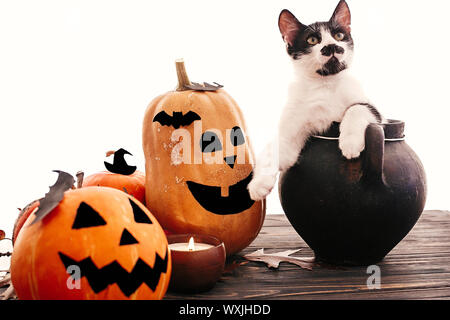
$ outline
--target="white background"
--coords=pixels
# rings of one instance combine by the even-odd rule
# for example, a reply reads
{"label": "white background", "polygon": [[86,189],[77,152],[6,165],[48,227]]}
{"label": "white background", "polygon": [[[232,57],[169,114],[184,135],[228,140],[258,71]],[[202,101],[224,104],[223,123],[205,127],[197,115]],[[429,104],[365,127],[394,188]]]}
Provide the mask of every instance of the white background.
{"label": "white background", "polygon": [[[280,11],[287,7],[305,24],[329,19],[338,0],[252,1],[92,1],[24,1],[0,1],[0,90],[1,194],[0,227],[10,234],[17,211],[32,200],[43,196],[56,179],[53,169],[60,169],[74,174],[82,168],[87,174],[102,170],[105,151],[122,147],[135,154],[131,161],[144,171],[144,159],[141,146],[141,123],[146,106],[156,96],[174,88],[176,84],[174,60],[183,56],[191,81],[218,81],[235,98],[243,110],[255,152],[259,153],[276,129],[290,74],[290,63],[278,30],[277,22]],[[450,47],[448,20],[449,2],[442,0],[416,1],[397,0],[348,0],[353,18],[353,34],[355,42],[354,70],[374,103],[389,118],[405,120],[407,125],[407,141],[416,151],[424,163],[428,175],[429,191],[427,209],[450,209],[447,184],[450,180],[448,161],[450,153],[448,146]],[[268,213],[282,213],[276,189],[268,199]]]}

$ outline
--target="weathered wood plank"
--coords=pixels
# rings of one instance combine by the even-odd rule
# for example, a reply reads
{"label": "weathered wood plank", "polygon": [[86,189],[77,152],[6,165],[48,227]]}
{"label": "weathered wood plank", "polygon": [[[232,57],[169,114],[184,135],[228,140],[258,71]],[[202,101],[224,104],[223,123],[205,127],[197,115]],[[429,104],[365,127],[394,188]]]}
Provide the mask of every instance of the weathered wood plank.
{"label": "weathered wood plank", "polygon": [[[282,262],[278,270],[268,269],[263,263],[247,262],[224,276],[210,292],[193,295],[186,295],[168,292],[165,299],[215,299],[219,300],[256,299],[286,300],[291,299],[326,300],[356,299],[360,300],[371,299],[443,299],[450,300],[450,211],[427,211],[422,216],[419,222],[409,235],[378,265],[381,270],[381,290],[370,290],[367,286],[368,273],[365,267],[335,267],[317,264],[312,272]],[[313,252],[295,232],[284,215],[268,215],[258,237],[241,255],[263,248],[269,253],[283,251],[290,249],[302,249],[293,256],[305,257],[312,256]],[[242,257],[236,256],[232,258],[237,261],[245,261]],[[0,287],[0,292],[5,289]]]}
{"label": "weathered wood plank", "polygon": [[[212,291],[194,295],[183,295],[170,292],[166,295],[166,299],[337,299],[450,299],[450,211],[427,211],[423,215],[416,227],[388,256],[379,266],[381,270],[381,290],[370,290],[367,286],[367,269],[363,267],[346,267],[316,266],[313,271],[307,271],[283,262],[278,270],[270,270],[263,264],[249,262],[237,268],[230,274],[225,275]],[[259,236],[241,255],[265,248],[267,253],[282,251],[289,249],[303,249],[294,256],[312,256],[313,252],[295,232],[284,215],[269,215]]]}

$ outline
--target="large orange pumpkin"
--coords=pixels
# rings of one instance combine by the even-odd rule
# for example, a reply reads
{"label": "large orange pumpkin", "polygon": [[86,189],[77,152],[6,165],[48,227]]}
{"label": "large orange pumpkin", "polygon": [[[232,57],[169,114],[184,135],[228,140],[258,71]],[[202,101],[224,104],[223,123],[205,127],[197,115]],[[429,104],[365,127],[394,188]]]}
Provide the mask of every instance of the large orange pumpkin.
{"label": "large orange pumpkin", "polygon": [[135,166],[129,166],[124,159],[124,155],[127,154],[132,155],[124,149],[120,149],[116,151],[110,151],[106,154],[107,156],[114,155],[114,160],[112,164],[105,161],[105,165],[108,171],[99,172],[91,175],[85,178],[82,183],[82,187],[93,186],[102,186],[114,188],[125,192],[136,198],[136,199],[145,204],[145,177],[144,173],[137,170]]}
{"label": "large orange pumpkin", "polygon": [[143,146],[146,162],[146,204],[164,228],[176,233],[193,233],[213,235],[223,241],[228,255],[234,254],[248,246],[257,236],[262,226],[265,215],[265,207],[263,202],[255,202],[250,199],[247,188],[252,176],[253,154],[250,143],[245,135],[246,128],[242,112],[234,100],[220,86],[192,84],[189,80],[182,61],[177,61],[178,88],[154,99],[149,105],[146,111],[143,124]]}
{"label": "large orange pumpkin", "polygon": [[158,222],[146,208],[132,197],[115,189],[103,187],[87,187],[64,192],[64,197],[57,207],[41,220],[32,224],[36,216],[32,214],[27,220],[16,240],[12,257],[11,268],[12,283],[20,299],[161,299],[167,290],[171,272],[171,260],[166,237]]}

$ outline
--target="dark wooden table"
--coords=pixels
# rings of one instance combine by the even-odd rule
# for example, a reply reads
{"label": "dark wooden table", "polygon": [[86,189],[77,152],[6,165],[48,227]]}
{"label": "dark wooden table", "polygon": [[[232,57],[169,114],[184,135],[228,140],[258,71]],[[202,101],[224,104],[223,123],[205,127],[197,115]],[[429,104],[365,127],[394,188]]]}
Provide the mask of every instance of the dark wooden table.
{"label": "dark wooden table", "polygon": [[[365,267],[355,267],[335,268],[328,266],[316,266],[310,271],[282,262],[279,269],[268,269],[264,263],[249,262],[238,267],[224,275],[221,281],[209,292],[193,295],[185,295],[168,292],[164,299],[322,299],[450,299],[450,211],[426,211],[410,234],[378,265],[381,271],[381,289],[371,290],[367,287],[367,280],[370,275]],[[284,215],[268,215],[259,236],[250,246],[241,253],[243,255],[264,248],[266,253],[274,253],[291,249],[302,249],[296,256],[311,257],[313,253],[293,229]],[[238,261],[242,261],[240,257],[234,257]]]}
{"label": "dark wooden table", "polygon": [[[329,266],[315,266],[311,272],[283,262],[278,269],[268,269],[264,263],[248,262],[226,273],[211,291],[194,295],[185,295],[168,292],[164,298],[168,300],[179,299],[227,299],[231,300],[246,299],[326,299],[330,300],[339,299],[450,299],[450,211],[426,211],[410,234],[378,265],[381,270],[381,290],[370,290],[367,286],[367,269],[363,267],[334,268]],[[293,256],[310,257],[314,254],[297,234],[288,222],[284,215],[268,215],[257,239],[240,254],[246,255],[264,247],[266,253],[274,253],[291,249],[301,249],[301,251]],[[238,262],[246,262],[240,257],[236,255],[233,259]],[[6,288],[0,288],[1,292]]]}

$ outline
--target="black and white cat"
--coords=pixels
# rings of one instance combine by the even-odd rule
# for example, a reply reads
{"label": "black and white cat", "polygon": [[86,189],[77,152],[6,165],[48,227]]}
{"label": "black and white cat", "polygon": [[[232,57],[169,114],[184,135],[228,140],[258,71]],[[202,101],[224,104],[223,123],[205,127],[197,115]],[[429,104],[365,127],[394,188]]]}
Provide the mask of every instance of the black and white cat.
{"label": "black and white cat", "polygon": [[365,147],[365,130],[370,123],[376,122],[380,123],[385,121],[376,108],[371,105],[357,80],[351,76],[349,69],[353,56],[353,40],[351,34],[351,14],[346,2],[341,0],[328,22],[318,22],[308,26],[304,25],[288,10],[282,10],[279,19],[279,28],[287,47],[287,51],[293,63],[294,79],[288,89],[288,97],[279,124],[278,137],[273,143],[268,145],[257,160],[253,178],[248,187],[252,200],[260,200],[265,198],[273,188],[279,171],[285,171],[295,164],[308,138],[312,135],[323,133],[335,122],[341,122],[340,131],[339,146],[344,157],[348,159],[358,158]]}

